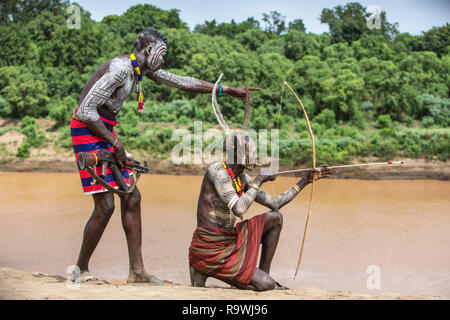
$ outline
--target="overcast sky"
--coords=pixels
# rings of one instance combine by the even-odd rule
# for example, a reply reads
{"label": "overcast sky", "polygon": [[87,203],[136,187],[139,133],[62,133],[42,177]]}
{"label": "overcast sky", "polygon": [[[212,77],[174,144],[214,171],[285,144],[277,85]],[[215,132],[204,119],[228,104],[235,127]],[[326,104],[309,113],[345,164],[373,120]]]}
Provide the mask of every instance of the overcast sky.
{"label": "overcast sky", "polygon": [[[287,22],[300,18],[304,21],[307,32],[320,33],[328,31],[328,26],[320,23],[319,18],[322,8],[332,8],[337,5],[342,5],[352,1],[320,0],[232,0],[216,1],[194,0],[116,0],[80,0],[74,1],[90,12],[94,20],[100,21],[104,16],[114,14],[120,15],[133,5],[147,3],[166,10],[175,8],[180,10],[180,17],[192,29],[195,25],[200,24],[207,20],[215,19],[219,22],[230,22],[233,18],[236,22],[240,22],[252,16],[257,20],[262,21],[262,14],[272,11],[277,11],[286,17]],[[357,1],[366,7],[374,4],[387,13],[387,18],[390,23],[398,22],[400,32],[408,32],[412,34],[418,34],[429,29],[434,26],[441,26],[450,21],[450,0],[372,0],[368,1]]]}

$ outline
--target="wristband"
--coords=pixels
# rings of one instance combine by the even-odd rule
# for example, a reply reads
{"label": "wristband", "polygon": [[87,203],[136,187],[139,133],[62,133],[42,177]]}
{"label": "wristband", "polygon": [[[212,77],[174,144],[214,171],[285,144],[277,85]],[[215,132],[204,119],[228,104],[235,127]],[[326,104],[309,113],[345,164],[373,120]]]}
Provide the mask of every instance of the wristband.
{"label": "wristband", "polygon": [[249,186],[254,188],[258,190],[259,190],[260,187],[256,184],[254,183],[250,184],[249,185]]}
{"label": "wristband", "polygon": [[117,136],[116,139],[114,143],[113,142],[112,147],[114,147],[119,139]]}
{"label": "wristband", "polygon": [[95,166],[97,166],[98,162],[98,158],[96,153],[93,153],[95,158]]}
{"label": "wristband", "polygon": [[298,193],[300,193],[301,189],[300,188],[296,183],[293,187],[297,192]]}

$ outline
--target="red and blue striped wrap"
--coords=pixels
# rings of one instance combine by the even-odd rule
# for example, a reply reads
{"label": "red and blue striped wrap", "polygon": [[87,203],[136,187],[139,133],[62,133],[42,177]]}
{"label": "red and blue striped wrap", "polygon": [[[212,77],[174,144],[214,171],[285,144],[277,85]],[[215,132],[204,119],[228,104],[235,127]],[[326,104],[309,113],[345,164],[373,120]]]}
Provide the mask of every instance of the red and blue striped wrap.
{"label": "red and blue striped wrap", "polygon": [[[105,149],[114,153],[114,148],[107,142],[103,139],[95,135],[85,124],[78,120],[78,117],[76,116],[77,108],[71,121],[70,127],[71,133],[72,143],[77,164],[82,185],[85,194],[92,194],[109,191],[95,181],[86,169],[80,169],[78,162],[78,152],[85,152],[98,153],[101,149]],[[100,115],[100,118],[103,122],[108,130],[115,136],[118,137],[112,128],[118,123],[115,118],[111,119]],[[114,179],[111,168],[107,168],[107,177],[103,179],[109,185],[117,189],[118,185]],[[133,172],[129,169],[124,168],[121,172],[124,179],[127,184],[130,185],[130,176]],[[97,175],[101,175],[101,165],[100,163],[94,168]]]}
{"label": "red and blue striped wrap", "polygon": [[239,223],[230,231],[221,228],[199,227],[195,230],[189,250],[189,261],[192,266],[199,271],[205,274],[238,282],[238,283],[249,284],[255,273],[258,254],[265,222],[266,214],[264,213]]}

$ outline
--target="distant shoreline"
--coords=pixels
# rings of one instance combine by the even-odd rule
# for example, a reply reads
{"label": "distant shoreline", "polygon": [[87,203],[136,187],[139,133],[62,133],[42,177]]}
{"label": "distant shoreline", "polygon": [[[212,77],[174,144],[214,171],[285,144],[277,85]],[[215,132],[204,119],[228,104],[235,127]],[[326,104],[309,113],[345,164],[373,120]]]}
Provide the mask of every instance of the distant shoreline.
{"label": "distant shoreline", "polygon": [[[335,169],[331,178],[344,179],[383,180],[422,180],[426,179],[437,180],[450,181],[450,167],[449,163],[441,161],[429,161],[422,159],[405,159],[405,165],[364,167],[343,169]],[[68,173],[72,172],[77,173],[76,162],[72,159],[45,160],[29,158],[25,160],[7,162],[0,165],[0,171],[17,172],[50,172],[54,173],[63,172]],[[152,174],[185,175],[203,175],[206,169],[206,165],[176,165],[167,160],[147,160]],[[294,168],[281,165],[280,170],[289,170]],[[252,171],[251,176],[256,175],[258,171]],[[285,176],[297,176],[294,174],[286,175]],[[303,171],[299,176],[305,174]]]}

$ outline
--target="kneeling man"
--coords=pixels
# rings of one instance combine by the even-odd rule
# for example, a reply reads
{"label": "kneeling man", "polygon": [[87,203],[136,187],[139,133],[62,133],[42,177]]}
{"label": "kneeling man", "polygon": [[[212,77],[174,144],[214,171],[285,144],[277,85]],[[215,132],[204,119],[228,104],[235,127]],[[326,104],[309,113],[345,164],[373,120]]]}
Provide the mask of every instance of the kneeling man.
{"label": "kneeling man", "polygon": [[[283,221],[282,215],[279,210],[299,194],[302,189],[314,179],[327,178],[332,172],[326,165],[312,170],[295,185],[280,195],[273,197],[260,188],[263,182],[275,180],[276,174],[259,175],[253,180],[244,170],[254,167],[250,160],[256,158],[256,145],[249,137],[242,134],[229,135],[225,140],[226,160],[221,163],[215,163],[209,166],[203,180],[198,202],[197,215],[197,227],[194,233],[189,251],[191,286],[205,286],[207,277],[214,277],[240,289],[260,291],[270,290],[281,287],[269,274],[271,263],[278,243]],[[254,201],[268,207],[270,211],[240,222],[235,225],[236,217],[242,218],[245,213]],[[260,243],[262,249],[258,269],[256,266]]]}

